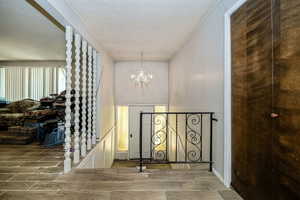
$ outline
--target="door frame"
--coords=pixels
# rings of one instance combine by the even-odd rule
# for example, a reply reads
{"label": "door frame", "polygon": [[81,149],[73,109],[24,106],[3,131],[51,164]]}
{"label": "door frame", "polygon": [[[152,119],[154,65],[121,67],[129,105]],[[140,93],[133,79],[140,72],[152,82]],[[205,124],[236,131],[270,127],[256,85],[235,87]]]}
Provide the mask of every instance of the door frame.
{"label": "door frame", "polygon": [[243,4],[247,2],[247,0],[239,0],[225,13],[224,18],[225,31],[224,34],[224,72],[224,182],[225,186],[229,188],[231,186],[232,160],[231,156],[232,154],[232,118],[231,114],[232,108],[231,102],[232,104],[231,94],[232,96],[231,85],[231,67],[232,69],[231,60],[231,15],[240,8]]}

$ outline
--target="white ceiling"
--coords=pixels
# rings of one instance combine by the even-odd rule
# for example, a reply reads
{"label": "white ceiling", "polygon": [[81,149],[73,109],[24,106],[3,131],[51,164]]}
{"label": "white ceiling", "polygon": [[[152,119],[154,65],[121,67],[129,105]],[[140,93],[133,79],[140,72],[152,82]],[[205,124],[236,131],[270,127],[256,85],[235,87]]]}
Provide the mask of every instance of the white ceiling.
{"label": "white ceiling", "polygon": [[61,60],[65,59],[65,49],[64,32],[59,29],[43,15],[24,0],[0,0],[0,60]]}
{"label": "white ceiling", "polygon": [[141,51],[144,51],[144,57],[148,60],[168,60],[187,40],[201,18],[210,7],[214,3],[219,0],[95,0],[91,1],[83,0],[65,0],[68,4],[81,18],[83,22],[101,44],[115,60],[138,60]]}

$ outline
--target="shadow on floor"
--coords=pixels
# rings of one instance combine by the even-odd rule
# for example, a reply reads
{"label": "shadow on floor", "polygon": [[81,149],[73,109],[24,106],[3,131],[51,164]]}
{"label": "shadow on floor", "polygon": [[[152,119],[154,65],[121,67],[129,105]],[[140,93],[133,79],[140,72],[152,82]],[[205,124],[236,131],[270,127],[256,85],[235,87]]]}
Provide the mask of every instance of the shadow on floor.
{"label": "shadow on floor", "polygon": [[[134,168],[140,165],[139,162],[140,161],[130,160],[115,160],[112,166],[112,168]],[[171,169],[171,165],[169,164],[145,164],[144,167],[145,165],[147,169]]]}

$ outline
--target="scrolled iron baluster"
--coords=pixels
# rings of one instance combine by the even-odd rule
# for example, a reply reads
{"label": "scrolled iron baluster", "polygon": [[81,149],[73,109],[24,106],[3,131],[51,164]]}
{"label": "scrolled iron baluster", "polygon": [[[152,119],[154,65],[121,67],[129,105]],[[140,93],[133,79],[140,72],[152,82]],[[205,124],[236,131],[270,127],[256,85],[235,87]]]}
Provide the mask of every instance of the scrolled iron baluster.
{"label": "scrolled iron baluster", "polygon": [[[201,146],[201,133],[197,132],[197,130],[190,125],[194,125],[195,126],[200,124],[201,123],[201,119],[199,115],[197,114],[190,114],[188,115],[187,116],[187,125],[186,138],[189,143],[189,144],[193,145],[187,150],[187,160],[194,162],[200,161],[202,160],[201,153],[201,148],[198,146]],[[195,148],[191,150],[190,150],[191,148]],[[197,149],[197,153],[196,151]]]}
{"label": "scrolled iron baluster", "polygon": [[[154,130],[154,134],[152,136],[152,151],[154,155],[154,159],[159,159],[157,160],[165,159],[166,157],[166,149],[164,150],[156,150],[161,146],[162,146],[167,143],[166,142],[167,137],[166,136],[167,133],[165,129],[166,129],[166,116],[163,114],[158,114],[154,115],[154,129],[156,125],[157,126],[162,126],[158,131]],[[161,155],[164,154],[163,156]]]}

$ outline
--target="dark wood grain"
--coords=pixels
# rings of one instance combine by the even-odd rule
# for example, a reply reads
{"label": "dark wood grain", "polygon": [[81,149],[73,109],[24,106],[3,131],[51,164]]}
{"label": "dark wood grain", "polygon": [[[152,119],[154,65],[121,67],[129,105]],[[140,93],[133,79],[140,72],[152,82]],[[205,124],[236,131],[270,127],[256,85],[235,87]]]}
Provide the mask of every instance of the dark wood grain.
{"label": "dark wood grain", "polygon": [[[232,185],[245,199],[282,200],[300,199],[300,0],[248,0],[237,12],[232,15],[232,124]],[[276,119],[270,119],[270,112],[279,113],[280,117]]]}
{"label": "dark wood grain", "polygon": [[281,200],[286,199],[292,200],[300,199],[300,0],[274,0],[274,34],[275,38],[274,43],[275,82],[274,87],[274,108],[281,116],[273,122],[273,129],[274,135],[273,139],[274,143],[273,147],[274,177],[275,190],[277,193],[277,199]]}
{"label": "dark wood grain", "polygon": [[232,27],[231,31],[232,45],[232,100],[233,98],[232,107],[232,133],[232,186],[239,192],[241,196],[246,197],[248,194],[248,189],[247,185],[249,185],[248,168],[247,153],[247,149],[249,148],[247,144],[250,131],[247,127],[248,125],[248,111],[249,113],[247,98],[248,100],[247,85],[247,76],[248,72],[247,61],[247,13],[246,15],[247,8],[245,4],[236,12],[232,15],[231,19]]}
{"label": "dark wood grain", "polygon": [[272,110],[272,34],[271,1],[261,0],[248,0],[246,5],[247,11],[247,65],[248,71],[247,78],[248,92],[247,106],[249,110],[248,115],[249,124],[247,128],[251,134],[248,137],[247,162],[248,160],[248,174],[250,181],[248,188],[249,191],[246,199],[264,200],[273,199],[272,194],[272,175],[271,170],[272,164],[271,160],[272,152],[272,135],[270,114]]}

